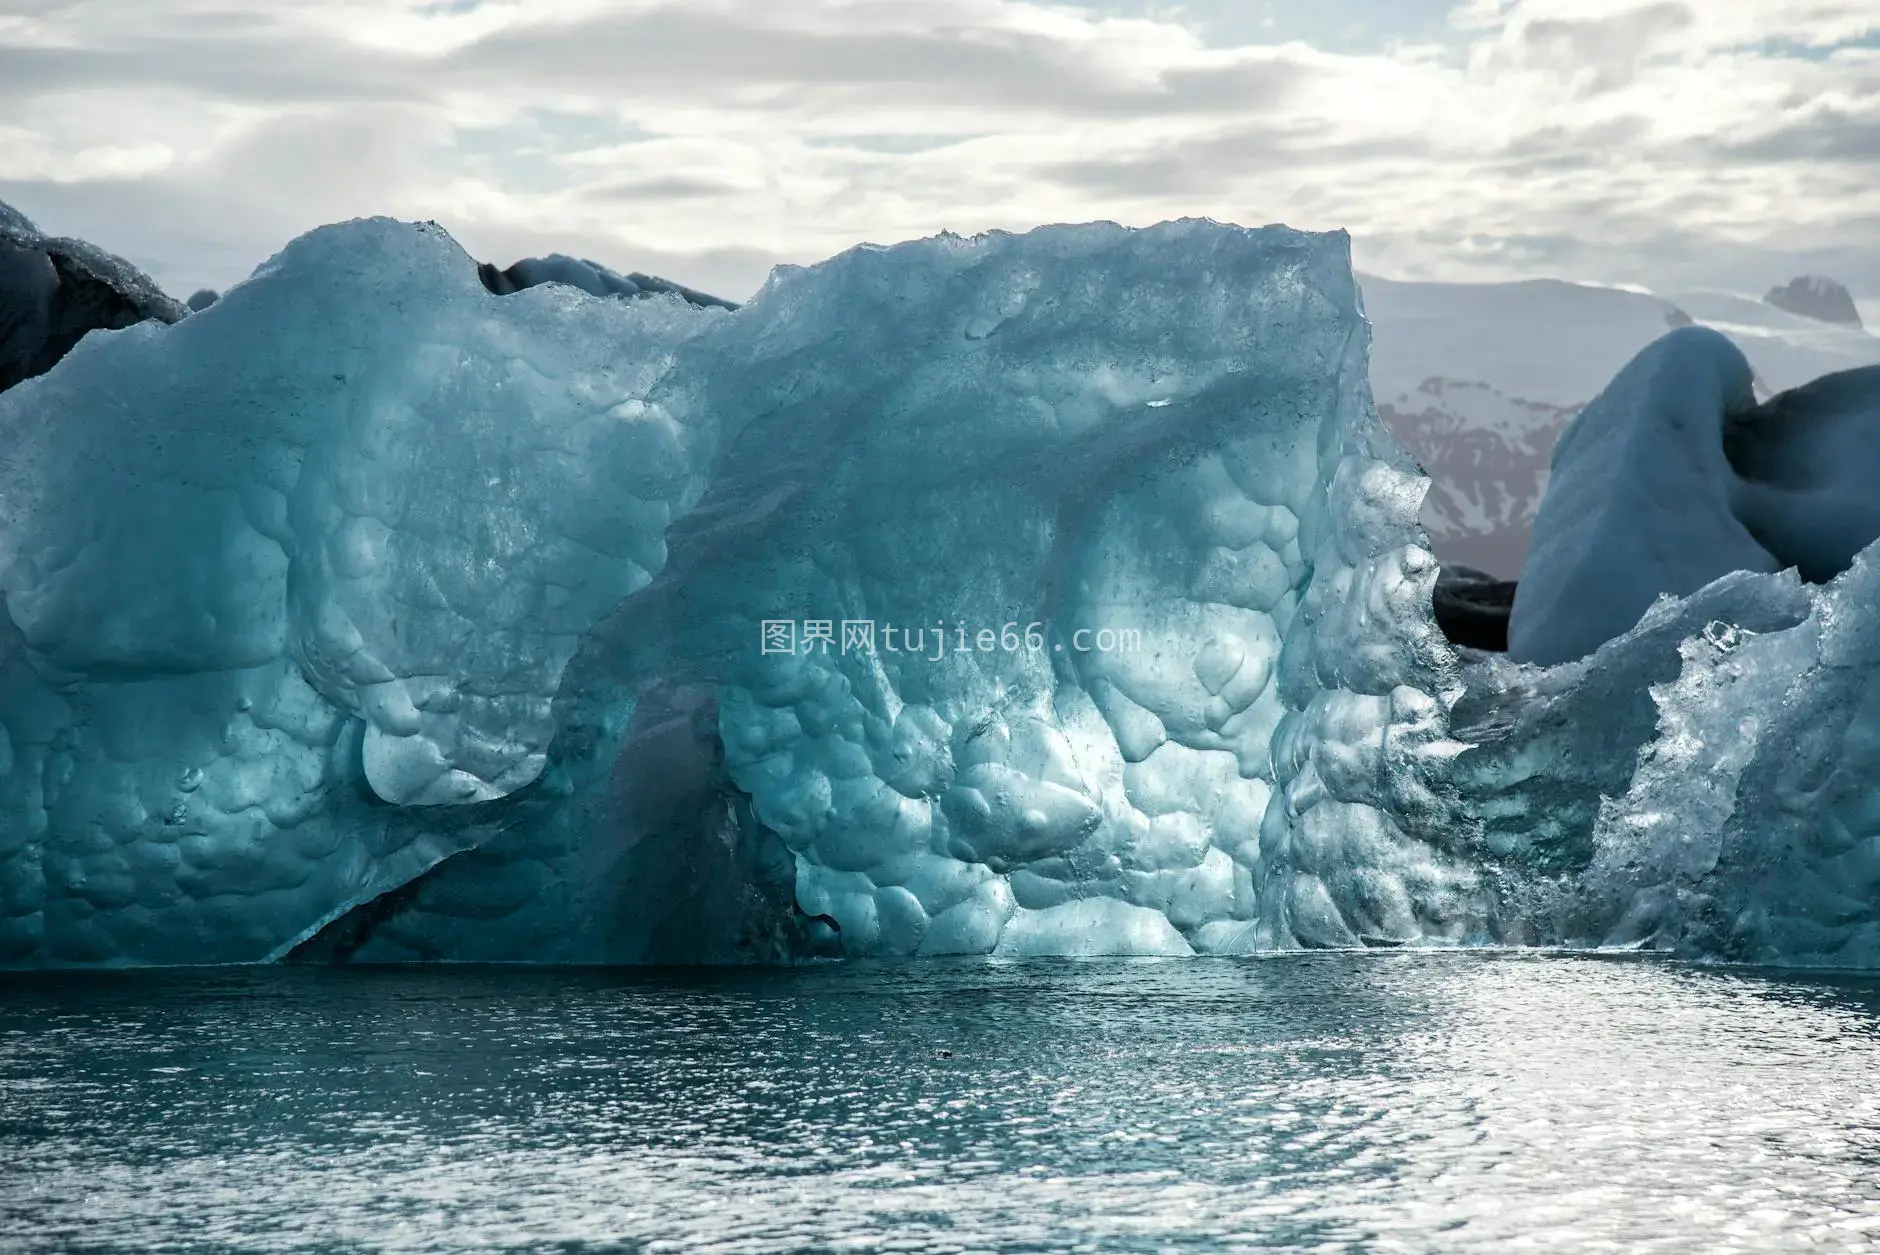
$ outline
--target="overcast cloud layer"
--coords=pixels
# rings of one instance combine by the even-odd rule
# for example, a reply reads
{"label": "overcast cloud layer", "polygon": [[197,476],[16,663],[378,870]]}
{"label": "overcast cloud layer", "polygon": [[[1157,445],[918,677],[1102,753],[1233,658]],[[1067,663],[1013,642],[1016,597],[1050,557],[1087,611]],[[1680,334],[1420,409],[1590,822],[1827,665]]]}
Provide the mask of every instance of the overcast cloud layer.
{"label": "overcast cloud layer", "polygon": [[1362,268],[1394,277],[1484,279],[1536,276],[1758,292],[1805,269],[1832,273],[1868,299],[1880,296],[1880,11],[1870,0],[1201,0],[1177,6],[1142,0],[635,0],[433,0],[0,0],[0,195],[56,233],[86,236],[141,263],[174,292],[232,283],[301,230],[369,212],[438,220],[489,261],[558,249],[746,297],[774,261],[811,261],[858,242],[1102,218],[1138,224],[1184,215],[1351,230]]}

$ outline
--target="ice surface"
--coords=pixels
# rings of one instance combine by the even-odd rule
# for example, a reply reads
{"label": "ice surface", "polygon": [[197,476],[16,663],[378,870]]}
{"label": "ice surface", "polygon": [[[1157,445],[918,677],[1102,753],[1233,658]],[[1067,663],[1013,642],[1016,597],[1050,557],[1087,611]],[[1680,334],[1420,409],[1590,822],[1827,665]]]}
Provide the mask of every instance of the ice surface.
{"label": "ice surface", "polygon": [[1625,793],[1601,807],[1595,858],[1571,917],[1577,939],[1587,944],[1640,945],[1735,961],[1871,968],[1880,964],[1880,678],[1880,583],[1871,551],[1834,582],[1809,594],[1809,615],[1794,627],[1760,634],[1721,624],[1684,642],[1678,676],[1652,691],[1659,713],[1657,734]]}
{"label": "ice surface", "polygon": [[1687,599],[1660,602],[1637,627],[1582,661],[1544,670],[1494,660],[1466,672],[1468,693],[1455,708],[1454,734],[1473,745],[1455,760],[1465,810],[1481,819],[1479,857],[1497,868],[1497,928],[1510,941],[1665,950],[1694,958],[1769,964],[1872,968],[1880,965],[1880,643],[1873,607],[1880,593],[1871,551],[1825,587],[1803,585],[1793,573],[1729,575]]}
{"label": "ice surface", "polygon": [[[1168,953],[1467,937],[1482,927],[1481,885],[1452,854],[1443,691],[1455,666],[1428,613],[1435,568],[1414,520],[1423,482],[1376,424],[1365,381],[1366,342],[1344,238],[1181,222],[1137,233],[1103,225],[855,250],[817,268],[784,271],[736,314],[662,297],[620,303],[553,282],[498,298],[437,228],[372,220],[313,232],[187,321],[86,341],[58,370],[0,399],[0,585],[7,603],[0,739],[0,956],[14,964],[228,961],[283,955],[553,959],[935,953]],[[763,653],[761,621],[860,621],[922,633],[923,650]],[[984,648],[979,633],[1036,624],[1040,645]],[[1080,650],[1099,630],[1132,647]]]}
{"label": "ice surface", "polygon": [[[1470,879],[1381,812],[1382,805],[1429,825],[1442,810],[1417,773],[1442,724],[1414,684],[1434,685],[1449,659],[1426,614],[1431,564],[1413,525],[1419,485],[1378,432],[1362,389],[1364,340],[1340,240],[1185,223],[1136,234],[1105,226],[859,251],[809,271],[783,272],[754,304],[690,348],[713,363],[695,400],[736,432],[703,501],[671,530],[669,568],[597,633],[574,668],[616,675],[639,668],[712,686],[720,704],[721,775],[700,797],[734,795],[791,866],[794,907],[848,954],[1189,952],[1311,940],[1447,935],[1467,929]],[[498,958],[564,920],[528,904],[470,927],[450,904],[491,869],[590,863],[607,824],[507,836],[437,870],[355,955],[399,959],[438,950]],[[762,620],[861,622],[919,630],[923,651],[760,653]],[[979,646],[979,633],[1052,625],[1039,649]],[[1140,632],[1141,649],[1079,653],[1078,631]],[[745,836],[695,845],[715,859],[751,859]],[[715,765],[697,751],[686,774],[707,779]]]}
{"label": "ice surface", "polygon": [[9,458],[0,465],[0,581],[15,639],[8,658],[7,915],[0,946],[12,959],[112,961],[261,958],[361,898],[393,887],[477,837],[469,822],[421,823],[402,808],[501,797],[540,773],[560,670],[592,622],[661,565],[665,522],[699,492],[709,448],[640,400],[708,316],[678,302],[596,303],[556,286],[497,300],[438,229],[371,221],[315,233],[297,242],[215,305],[170,328],[152,324],[81,343],[59,368],[0,397]]}
{"label": "ice surface", "polygon": [[1730,427],[1725,448],[1739,481],[1734,490],[1735,511],[1750,531],[1784,564],[1797,566],[1805,579],[1823,583],[1849,568],[1857,554],[1880,535],[1880,502],[1873,491],[1880,477],[1880,366],[1837,372],[1775,397]]}
{"label": "ice surface", "polygon": [[[1465,692],[1451,710],[1453,735],[1473,747],[1456,758],[1454,782],[1464,797],[1464,811],[1480,826],[1469,833],[1474,855],[1490,865],[1548,873],[1580,873],[1591,863],[1593,832],[1603,800],[1625,792],[1643,750],[1656,736],[1657,714],[1651,689],[1677,678],[1682,643],[1721,623],[1756,632],[1780,631],[1802,622],[1809,612],[1808,594],[1792,573],[1774,576],[1738,573],[1723,577],[1687,599],[1656,601],[1634,628],[1584,659],[1544,669],[1492,657],[1479,658],[1464,671]],[[1514,909],[1503,915],[1510,939],[1547,940],[1557,937],[1552,924]]]}

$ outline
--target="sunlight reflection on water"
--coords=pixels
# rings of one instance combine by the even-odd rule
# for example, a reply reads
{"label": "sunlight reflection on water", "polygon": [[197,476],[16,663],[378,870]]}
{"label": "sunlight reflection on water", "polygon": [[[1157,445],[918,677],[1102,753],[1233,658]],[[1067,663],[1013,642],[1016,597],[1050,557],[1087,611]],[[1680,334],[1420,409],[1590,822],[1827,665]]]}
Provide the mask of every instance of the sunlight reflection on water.
{"label": "sunlight reflection on water", "polygon": [[0,979],[0,1248],[38,1250],[452,1251],[466,1249],[764,1252],[784,1250],[1506,1250],[1512,1245],[1676,1251],[1869,1249],[1880,1240],[1880,1106],[1875,1077],[1880,981],[1781,978],[1660,963],[1529,954],[1310,955],[1249,961],[953,963],[738,971],[386,970],[249,969]]}

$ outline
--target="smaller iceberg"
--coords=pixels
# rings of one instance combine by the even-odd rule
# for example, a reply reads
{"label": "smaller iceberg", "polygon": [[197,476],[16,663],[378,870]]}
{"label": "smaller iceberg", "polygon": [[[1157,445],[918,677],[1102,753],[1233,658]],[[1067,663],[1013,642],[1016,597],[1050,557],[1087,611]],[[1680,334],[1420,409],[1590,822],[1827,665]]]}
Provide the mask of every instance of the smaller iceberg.
{"label": "smaller iceberg", "polygon": [[164,294],[154,282],[129,263],[82,240],[47,237],[25,216],[0,202],[0,392],[51,370],[89,331],[121,329],[149,319],[173,324],[185,316],[187,309]]}
{"label": "smaller iceberg", "polygon": [[539,258],[526,258],[500,270],[489,262],[478,265],[478,274],[485,287],[494,294],[507,295],[546,283],[560,283],[599,297],[633,300],[656,295],[674,295],[699,308],[737,309],[736,304],[661,278],[640,273],[622,274],[592,260],[574,258],[563,254],[552,254]]}
{"label": "smaller iceberg", "polygon": [[1520,580],[1507,632],[1510,658],[1548,666],[1581,658],[1635,626],[1658,597],[1685,597],[1733,572],[1773,572],[1794,567],[1808,581],[1822,583],[1848,569],[1856,554],[1880,536],[1880,502],[1872,488],[1880,478],[1880,366],[1844,371],[1757,404],[1749,363],[1735,345],[1713,329],[1689,326],[1662,337],[1634,359],[1565,431],[1555,447],[1548,490],[1535,523],[1533,548]]}
{"label": "smaller iceberg", "polygon": [[1451,713],[1451,733],[1470,746],[1454,760],[1475,857],[1498,869],[1498,912],[1511,938],[1594,946],[1649,946],[1695,957],[1760,963],[1871,967],[1880,964],[1880,580],[1874,541],[1880,537],[1880,367],[1842,371],[1756,404],[1743,356],[1718,334],[1695,326],[1668,334],[1633,361],[1561,437],[1531,560],[1515,594],[1508,658],[1473,658]]}

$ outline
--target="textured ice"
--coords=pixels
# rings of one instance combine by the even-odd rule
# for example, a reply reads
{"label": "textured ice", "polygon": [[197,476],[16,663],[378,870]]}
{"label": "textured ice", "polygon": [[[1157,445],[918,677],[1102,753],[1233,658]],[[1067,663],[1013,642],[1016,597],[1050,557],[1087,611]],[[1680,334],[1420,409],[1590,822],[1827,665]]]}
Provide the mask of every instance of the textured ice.
{"label": "textured ice", "polygon": [[1639,626],[1580,662],[1543,671],[1495,661],[1470,671],[1469,694],[1455,709],[1455,734],[1476,745],[1458,757],[1457,783],[1469,812],[1482,818],[1480,858],[1499,869],[1497,914],[1506,940],[1659,949],[1698,958],[1769,964],[1880,967],[1880,625],[1872,611],[1880,592],[1871,551],[1825,587],[1804,586],[1793,573],[1729,575],[1689,598],[1658,603]]}
{"label": "textured ice", "polygon": [[1880,587],[1871,551],[1831,585],[1809,592],[1809,615],[1793,628],[1756,634],[1722,623],[1683,643],[1678,677],[1653,691],[1660,713],[1656,737],[1625,793],[1601,809],[1594,862],[1573,925],[1587,944],[1642,945],[1737,961],[1859,967],[1880,966],[1880,666],[1880,624],[1873,613]]}
{"label": "textured ice", "polygon": [[327,230],[299,241],[216,304],[170,328],[151,324],[81,343],[57,370],[0,398],[9,457],[0,466],[0,586],[8,608],[5,922],[0,946],[11,958],[43,961],[261,958],[360,898],[392,887],[477,837],[473,821],[423,822],[407,807],[501,797],[540,773],[560,670],[589,626],[663,562],[662,527],[698,492],[709,445],[638,400],[706,316],[674,301],[596,304],[556,286],[497,301],[437,229],[377,222]]}
{"label": "textured ice", "polygon": [[1830,375],[1757,406],[1743,402],[1741,360],[1703,331],[1669,336],[1637,360],[1564,437],[1535,555],[1515,601],[1516,655],[1574,658],[1549,669],[1487,659],[1464,670],[1465,693],[1451,709],[1451,733],[1473,747],[1457,756],[1454,778],[1481,862],[1499,868],[1496,920],[1508,939],[1663,948],[1693,956],[1777,964],[1880,965],[1880,619],[1873,543],[1880,529],[1871,489],[1880,466],[1880,370],[1868,368]]}
{"label": "textured ice", "polygon": [[[1365,382],[1367,338],[1343,237],[1183,221],[1139,232],[1104,225],[858,249],[811,269],[784,269],[742,310],[702,306],[680,290],[605,291],[551,277],[500,296],[440,229],[376,220],[315,231],[188,319],[88,337],[51,372],[0,395],[0,961],[11,966],[264,960],[754,961],[822,955],[1191,955],[1292,947],[1497,942],[1660,947],[1695,957],[1873,967],[1880,959],[1880,586],[1871,550],[1880,371],[1849,371],[1755,405],[1741,354],[1704,330],[1675,331],[1627,368],[1564,440],[1538,562],[1516,597],[1532,658],[1458,660],[1431,616],[1436,567],[1415,521],[1425,482],[1378,426]],[[762,648],[767,620],[799,630],[787,652]],[[843,624],[872,625],[874,648],[843,648]]]}
{"label": "textured ice", "polygon": [[[1477,659],[1464,673],[1466,691],[1451,709],[1452,734],[1473,747],[1457,757],[1454,781],[1466,799],[1465,811],[1478,826],[1469,832],[1476,857],[1491,866],[1576,875],[1590,865],[1594,830],[1603,800],[1625,792],[1642,752],[1658,732],[1653,687],[1677,678],[1682,644],[1719,624],[1757,632],[1777,631],[1798,625],[1808,614],[1807,592],[1793,575],[1729,574],[1684,600],[1658,600],[1635,627],[1586,658],[1547,669],[1521,665],[1490,656]],[[1506,918],[1514,936],[1543,941],[1553,936],[1548,925],[1523,921],[1518,910]]]}
{"label": "textured ice", "polygon": [[[780,271],[753,305],[732,313],[659,294],[625,303],[552,282],[498,298],[437,228],[371,220],[313,232],[185,322],[86,340],[57,370],[0,398],[0,584],[7,606],[0,655],[0,960],[13,964],[240,961],[285,955],[573,960],[862,954],[1235,952],[1260,947],[1481,937],[1486,892],[1457,837],[1445,700],[1457,673],[1428,609],[1436,569],[1415,522],[1423,481],[1377,425],[1366,384],[1366,336],[1343,238],[1183,222],[1137,232],[1103,225],[855,250],[813,269]],[[761,621],[864,621],[922,634],[916,650],[761,652]],[[1037,623],[1040,646],[983,648],[978,634]],[[1137,647],[1080,651],[1086,629]]]}

